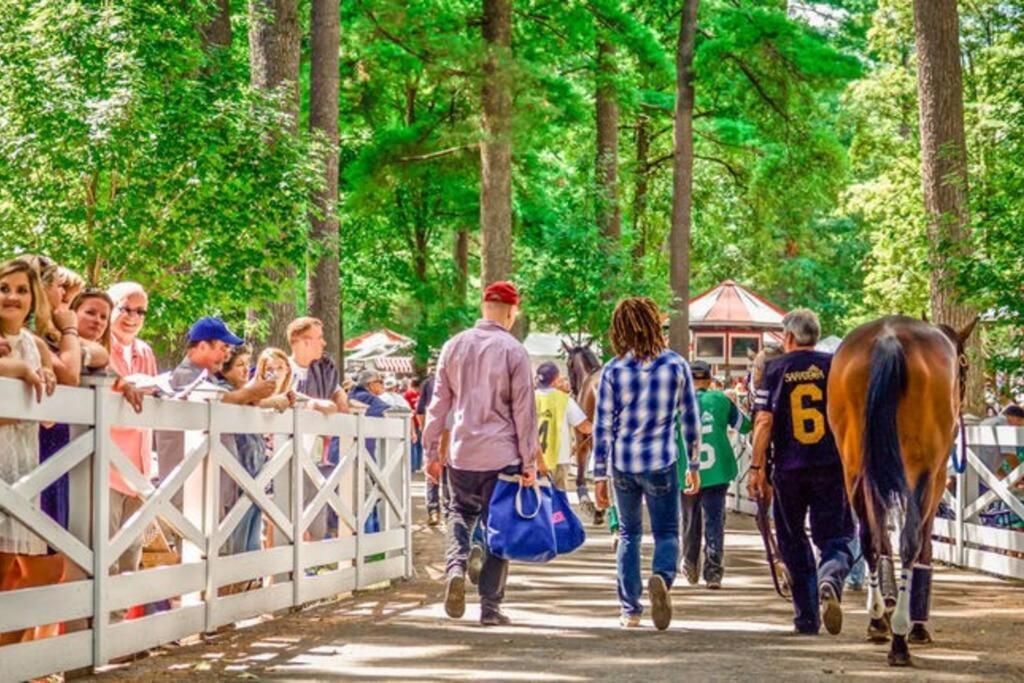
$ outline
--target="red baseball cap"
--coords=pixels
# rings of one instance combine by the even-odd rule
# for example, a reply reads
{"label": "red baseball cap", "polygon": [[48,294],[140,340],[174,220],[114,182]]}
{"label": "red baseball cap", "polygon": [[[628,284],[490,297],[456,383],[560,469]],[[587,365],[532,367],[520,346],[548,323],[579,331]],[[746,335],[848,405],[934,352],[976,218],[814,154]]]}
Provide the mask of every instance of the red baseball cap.
{"label": "red baseball cap", "polygon": [[514,306],[520,304],[520,296],[516,287],[512,282],[506,281],[498,281],[487,286],[483,295],[483,301],[490,302],[501,303]]}

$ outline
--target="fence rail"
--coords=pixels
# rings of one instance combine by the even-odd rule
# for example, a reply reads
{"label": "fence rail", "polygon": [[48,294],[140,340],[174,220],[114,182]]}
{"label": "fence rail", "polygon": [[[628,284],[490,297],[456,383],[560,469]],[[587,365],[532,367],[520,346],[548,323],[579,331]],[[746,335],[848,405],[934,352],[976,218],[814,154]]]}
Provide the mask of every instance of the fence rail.
{"label": "fence rail", "polygon": [[[282,413],[217,402],[146,399],[138,415],[117,394],[106,388],[61,388],[38,404],[22,382],[0,378],[0,418],[71,424],[72,438],[64,448],[14,483],[0,482],[0,521],[12,516],[66,557],[67,580],[61,584],[0,592],[0,633],[64,622],[67,627],[63,635],[0,647],[0,681],[22,680],[64,670],[103,665],[113,659],[242,620],[412,574],[412,508],[410,503],[409,426],[407,418],[330,415],[296,409]],[[154,485],[137,471],[111,439],[111,426],[180,434],[183,445],[181,461]],[[180,537],[181,563],[112,575],[117,559],[156,522]],[[223,545],[254,506],[273,527],[273,547],[227,555]],[[273,449],[261,470],[252,477],[221,441],[226,434],[272,434]],[[114,468],[139,494],[143,504],[111,536],[109,472]],[[66,530],[40,509],[39,493],[67,473],[70,481],[70,524]],[[308,529],[330,508],[338,518],[338,537],[309,541]],[[130,620],[119,619],[121,610],[171,599],[169,610]],[[322,465],[323,439],[337,438],[339,458],[333,466]],[[219,500],[224,476],[241,491],[236,502]],[[227,587],[249,581],[251,590],[236,592]]]}
{"label": "fence rail", "polygon": [[[950,485],[944,495],[943,515],[936,518],[933,530],[933,560],[961,568],[981,571],[1003,577],[1024,580],[1024,530],[984,525],[981,516],[991,504],[1000,501],[1017,517],[1024,519],[1024,491],[1014,488],[1024,480],[1024,461],[1001,478],[986,465],[985,460],[999,460],[1001,454],[1012,452],[1024,453],[1024,428],[1005,426],[970,426],[965,429],[968,463],[963,473],[955,472],[950,462],[948,472]],[[735,443],[739,465],[739,478],[729,487],[729,509],[749,514],[756,513],[756,503],[746,495],[746,484],[752,453],[747,441],[739,440]],[[987,451],[996,457],[982,458],[981,454]]]}

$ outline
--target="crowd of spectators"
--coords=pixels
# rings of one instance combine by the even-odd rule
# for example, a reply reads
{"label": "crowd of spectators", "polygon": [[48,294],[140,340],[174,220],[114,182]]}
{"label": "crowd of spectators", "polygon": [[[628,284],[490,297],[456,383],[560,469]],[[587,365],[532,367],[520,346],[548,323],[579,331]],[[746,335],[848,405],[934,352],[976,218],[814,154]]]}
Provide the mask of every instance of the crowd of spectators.
{"label": "crowd of spectators", "polygon": [[[312,317],[299,317],[288,326],[289,349],[265,348],[258,355],[219,318],[202,317],[189,328],[184,358],[162,378],[154,350],[142,339],[150,298],[139,282],[119,282],[106,289],[88,288],[81,276],[43,256],[20,256],[0,264],[0,376],[25,382],[39,401],[59,385],[78,386],[86,375],[108,375],[107,385],[139,412],[146,395],[180,399],[212,391],[222,403],[256,406],[282,411],[298,406],[329,414],[359,409],[374,417],[400,406],[408,412],[416,406],[396,381],[369,370],[347,379],[327,354],[322,322]],[[109,435],[117,451],[109,473],[109,532],[112,539],[143,504],[146,489],[170,475],[185,458],[184,432],[113,427]],[[0,592],[42,586],[85,577],[84,571],[9,514],[0,520]],[[0,419],[0,479],[13,485],[71,442],[70,425]],[[221,443],[251,478],[257,476],[274,449],[273,436],[258,434],[222,434]],[[229,554],[258,550],[267,540],[267,523],[258,507],[251,505],[220,551]],[[69,525],[69,481],[66,473],[41,492],[39,507],[65,530]],[[140,534],[113,564],[111,574],[139,570],[147,534]],[[338,439],[320,438],[312,448],[325,477],[338,461]],[[236,504],[242,491],[233,479],[222,472],[219,491],[222,520]],[[59,625],[0,633],[0,645],[27,641],[56,634]],[[338,520],[324,511],[313,524],[307,536],[318,540],[330,535]],[[170,527],[159,525],[157,531],[168,536],[169,547],[180,555],[182,543]],[[310,501],[317,491],[308,481],[304,497]],[[113,612],[111,620],[124,619],[123,612]],[[181,491],[172,502],[181,509]],[[354,405],[343,385],[350,386]]]}

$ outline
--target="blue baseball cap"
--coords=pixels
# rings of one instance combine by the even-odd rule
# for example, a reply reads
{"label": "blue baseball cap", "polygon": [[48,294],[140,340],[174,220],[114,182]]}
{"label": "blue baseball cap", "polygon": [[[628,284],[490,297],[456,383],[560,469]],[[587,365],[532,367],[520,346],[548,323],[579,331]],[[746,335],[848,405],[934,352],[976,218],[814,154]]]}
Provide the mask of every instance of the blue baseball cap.
{"label": "blue baseball cap", "polygon": [[232,346],[238,346],[243,344],[244,340],[232,334],[228,329],[225,323],[218,318],[212,317],[203,317],[193,324],[188,333],[188,341],[190,344],[205,341],[211,341],[218,340]]}

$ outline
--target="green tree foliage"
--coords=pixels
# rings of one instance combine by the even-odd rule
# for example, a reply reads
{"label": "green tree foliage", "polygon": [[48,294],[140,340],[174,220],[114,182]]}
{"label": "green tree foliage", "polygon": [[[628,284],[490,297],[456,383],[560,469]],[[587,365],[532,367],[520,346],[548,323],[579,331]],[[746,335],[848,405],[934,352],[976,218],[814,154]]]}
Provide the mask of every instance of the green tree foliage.
{"label": "green tree foliage", "polygon": [[[101,284],[125,277],[140,280],[153,292],[149,330],[169,347],[194,316],[217,312],[241,324],[245,309],[286,295],[302,298],[311,192],[320,178],[318,143],[303,132],[287,137],[275,98],[249,88],[246,5],[232,2],[233,42],[228,49],[205,47],[200,30],[214,8],[209,1],[14,0],[0,5],[0,236],[6,253],[46,251]],[[728,277],[747,284],[784,307],[809,304],[820,312],[827,332],[841,334],[862,320],[893,312],[916,315],[927,308],[927,253],[920,176],[913,27],[910,4],[901,0],[701,0],[695,56],[695,168],[691,289],[696,293]],[[601,338],[618,296],[643,292],[667,307],[675,48],[679,3],[666,0],[515,0],[513,20],[513,221],[516,267],[530,328]],[[482,51],[480,0],[359,0],[341,4],[340,180],[341,274],[348,334],[386,325],[417,339],[420,359],[474,319],[479,290],[479,206]],[[1013,349],[1024,316],[1022,222],[1024,123],[1023,0],[976,0],[961,7],[973,244],[958,272],[976,307],[993,312],[1001,350]],[[595,94],[599,79],[613,79],[619,107],[618,191],[623,230],[619,243],[608,243],[597,228],[602,195],[595,174],[596,135]],[[597,72],[598,38],[614,43],[614,69]],[[461,234],[469,244],[464,273],[455,249]],[[308,89],[308,45],[304,43],[303,107]],[[295,282],[270,277],[295,265]],[[308,31],[308,4],[301,4],[302,22]]]}
{"label": "green tree foliage", "polygon": [[281,285],[266,276],[277,265],[303,258],[308,193],[316,175],[307,143],[286,141],[270,146],[262,141],[283,125],[273,104],[249,90],[246,59],[240,40],[231,52],[206,52],[196,27],[207,21],[211,7],[205,2],[46,0],[20,0],[0,5],[0,221],[0,236],[6,252],[43,251],[80,270],[95,284],[126,278],[142,281],[153,294],[147,335],[176,343],[192,318],[217,312],[239,321],[250,302],[277,298]]}

